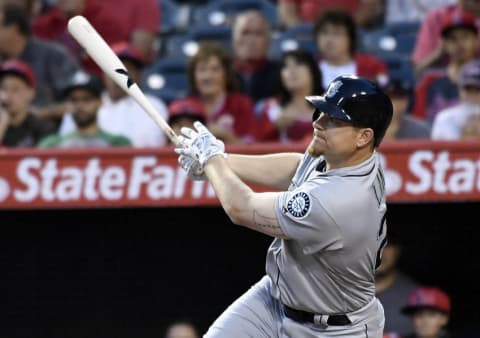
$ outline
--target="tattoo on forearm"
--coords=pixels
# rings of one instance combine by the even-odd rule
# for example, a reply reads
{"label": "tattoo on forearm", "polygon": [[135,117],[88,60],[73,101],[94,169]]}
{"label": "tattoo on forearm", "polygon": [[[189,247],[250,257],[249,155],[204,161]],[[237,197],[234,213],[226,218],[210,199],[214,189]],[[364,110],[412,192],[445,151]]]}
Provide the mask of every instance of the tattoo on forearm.
{"label": "tattoo on forearm", "polygon": [[280,227],[277,223],[275,218],[262,215],[260,215],[255,209],[253,212],[253,222],[256,226],[260,228],[269,229],[270,232],[277,234],[283,234],[283,232]]}

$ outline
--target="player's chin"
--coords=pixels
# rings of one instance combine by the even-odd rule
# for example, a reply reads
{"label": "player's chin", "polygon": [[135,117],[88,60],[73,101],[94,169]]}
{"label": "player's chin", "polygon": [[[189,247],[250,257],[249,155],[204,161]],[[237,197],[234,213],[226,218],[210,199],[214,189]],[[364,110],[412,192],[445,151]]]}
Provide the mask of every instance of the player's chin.
{"label": "player's chin", "polygon": [[311,141],[308,147],[308,151],[311,157],[318,157],[322,155],[324,150],[324,144],[323,140],[315,136],[314,136]]}

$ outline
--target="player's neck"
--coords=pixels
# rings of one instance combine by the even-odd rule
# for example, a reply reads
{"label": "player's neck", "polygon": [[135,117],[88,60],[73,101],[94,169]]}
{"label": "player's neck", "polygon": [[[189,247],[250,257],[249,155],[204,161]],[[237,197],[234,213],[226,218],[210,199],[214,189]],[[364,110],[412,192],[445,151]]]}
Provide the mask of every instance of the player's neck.
{"label": "player's neck", "polygon": [[329,170],[337,169],[346,167],[350,167],[358,165],[369,159],[372,156],[373,152],[365,148],[364,151],[360,151],[356,152],[351,156],[347,158],[343,157],[339,158],[332,156],[325,155],[325,158],[327,165],[326,169]]}

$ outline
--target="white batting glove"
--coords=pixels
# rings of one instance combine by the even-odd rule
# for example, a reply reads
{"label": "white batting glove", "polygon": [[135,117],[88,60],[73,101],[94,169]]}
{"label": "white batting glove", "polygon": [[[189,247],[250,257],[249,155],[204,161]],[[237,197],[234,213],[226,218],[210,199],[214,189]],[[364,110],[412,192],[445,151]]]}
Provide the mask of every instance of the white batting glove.
{"label": "white batting glove", "polygon": [[185,170],[189,178],[195,180],[205,180],[206,178],[203,168],[198,160],[196,160],[188,156],[184,155],[180,155],[178,159],[181,168]]}
{"label": "white batting glove", "polygon": [[216,138],[203,124],[198,121],[195,121],[194,126],[197,131],[185,127],[181,128],[181,133],[184,135],[180,137],[180,143],[175,150],[176,154],[184,155],[198,161],[202,169],[212,156],[220,155],[226,158],[224,143]]}

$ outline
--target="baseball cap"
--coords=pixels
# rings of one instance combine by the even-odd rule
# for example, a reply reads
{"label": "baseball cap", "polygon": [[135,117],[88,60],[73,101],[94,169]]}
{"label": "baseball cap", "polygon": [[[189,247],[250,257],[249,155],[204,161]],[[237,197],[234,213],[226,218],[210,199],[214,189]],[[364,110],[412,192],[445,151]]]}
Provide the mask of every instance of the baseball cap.
{"label": "baseball cap", "polygon": [[480,62],[479,60],[475,60],[467,63],[461,68],[459,79],[459,84],[461,87],[470,86],[480,87]]}
{"label": "baseball cap", "polygon": [[89,91],[96,96],[100,97],[102,93],[103,87],[101,80],[96,76],[92,74],[80,70],[80,71],[75,72],[64,87],[63,92],[63,96],[64,98],[70,94],[72,90],[77,89],[84,89]]}
{"label": "baseball cap", "polygon": [[191,117],[205,123],[206,117],[206,113],[204,109],[202,104],[196,100],[192,98],[185,98],[183,99],[178,99],[173,101],[169,106],[168,112],[169,116],[168,118],[170,123],[176,118],[184,116]]}
{"label": "baseball cap", "polygon": [[442,37],[447,37],[452,30],[456,28],[463,28],[468,29],[478,35],[478,29],[475,23],[475,17],[470,13],[463,11],[454,11],[447,14],[444,19],[442,24],[441,33]]}
{"label": "baseball cap", "polygon": [[137,67],[142,68],[145,64],[145,60],[141,52],[134,46],[128,42],[119,42],[112,45],[111,47],[115,54],[121,59],[126,59],[134,63]]}
{"label": "baseball cap", "polygon": [[412,314],[418,310],[428,308],[433,309],[449,314],[451,309],[451,305],[449,296],[443,291],[436,287],[420,287],[415,289],[410,293],[408,297],[406,306],[401,309],[404,314]]}
{"label": "baseball cap", "polygon": [[27,64],[19,60],[12,59],[6,61],[1,64],[0,69],[0,76],[8,74],[13,74],[19,76],[24,79],[27,84],[33,88],[35,88],[36,84],[36,79],[33,71],[31,67]]}

